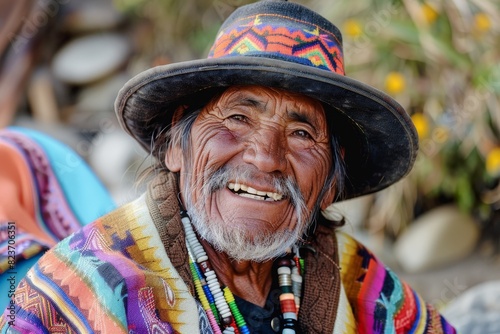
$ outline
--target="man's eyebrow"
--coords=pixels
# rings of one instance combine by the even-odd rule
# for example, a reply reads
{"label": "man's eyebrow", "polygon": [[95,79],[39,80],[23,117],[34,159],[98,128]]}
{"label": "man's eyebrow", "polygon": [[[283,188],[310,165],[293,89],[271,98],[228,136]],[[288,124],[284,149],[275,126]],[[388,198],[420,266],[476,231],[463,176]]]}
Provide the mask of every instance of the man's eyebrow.
{"label": "man's eyebrow", "polygon": [[312,126],[312,127],[316,127],[317,126],[317,122],[313,119],[315,118],[310,117],[310,115],[296,111],[292,111],[288,112],[288,117],[292,120],[304,123],[306,123]]}
{"label": "man's eyebrow", "polygon": [[265,103],[261,101],[259,101],[251,97],[241,97],[238,103],[245,106],[249,106],[254,107],[260,111],[263,112],[265,111]]}

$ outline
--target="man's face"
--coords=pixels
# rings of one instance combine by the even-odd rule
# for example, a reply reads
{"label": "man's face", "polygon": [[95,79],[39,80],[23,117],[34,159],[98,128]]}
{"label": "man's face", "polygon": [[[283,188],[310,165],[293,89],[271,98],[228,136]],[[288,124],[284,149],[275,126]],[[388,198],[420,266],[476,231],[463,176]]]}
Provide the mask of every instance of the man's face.
{"label": "man's face", "polygon": [[[200,230],[213,226],[220,233],[226,234],[237,233],[232,243],[247,243],[250,249],[265,240],[267,249],[272,241],[281,237],[280,244],[287,242],[291,245],[303,234],[310,220],[311,213],[318,205],[318,201],[332,164],[328,130],[323,108],[320,103],[310,98],[276,89],[254,86],[228,88],[221,96],[207,104],[195,120],[191,133],[191,152],[185,155],[181,165],[173,168],[180,171],[180,183],[183,199],[189,213],[195,213],[201,221],[193,223],[202,237],[213,243],[220,243]],[[223,246],[215,244],[219,250],[233,252],[236,245]],[[331,202],[334,194],[329,193],[324,199],[323,208]],[[172,165],[167,155],[166,163],[172,171]],[[248,258],[235,254],[229,254],[236,258]],[[240,248],[237,253],[246,252]]]}

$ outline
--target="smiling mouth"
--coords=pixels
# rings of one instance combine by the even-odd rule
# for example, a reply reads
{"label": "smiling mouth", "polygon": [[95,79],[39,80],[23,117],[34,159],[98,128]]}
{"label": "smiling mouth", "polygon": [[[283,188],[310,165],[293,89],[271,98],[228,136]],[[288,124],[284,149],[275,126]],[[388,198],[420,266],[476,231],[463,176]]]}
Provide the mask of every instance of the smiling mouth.
{"label": "smiling mouth", "polygon": [[280,201],[283,197],[283,195],[278,193],[272,192],[268,192],[257,190],[244,184],[234,183],[230,182],[228,185],[229,190],[238,195],[243,197],[248,198],[264,201]]}

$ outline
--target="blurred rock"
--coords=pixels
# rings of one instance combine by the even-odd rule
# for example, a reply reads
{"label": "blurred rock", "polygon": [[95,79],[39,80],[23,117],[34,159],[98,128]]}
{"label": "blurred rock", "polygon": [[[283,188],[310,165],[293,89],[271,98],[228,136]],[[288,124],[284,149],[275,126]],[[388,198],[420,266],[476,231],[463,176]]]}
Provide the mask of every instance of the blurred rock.
{"label": "blurred rock", "polygon": [[122,72],[121,72],[107,79],[99,82],[93,85],[84,86],[77,94],[75,110],[68,120],[68,124],[73,124],[83,128],[96,128],[102,118],[117,118],[114,114],[114,102],[117,96],[118,92],[128,80],[130,76]]}
{"label": "blurred rock", "polygon": [[123,65],[128,58],[131,52],[131,48],[130,44],[125,36],[113,33],[105,33],[91,35],[79,38],[71,41],[60,49],[55,56],[52,65],[52,69],[56,77],[65,83],[79,85],[91,83],[103,78],[108,75],[114,72]]}
{"label": "blurred rock", "polygon": [[473,218],[469,215],[461,211],[455,205],[447,205],[432,210],[424,214],[415,220],[401,235],[395,242],[394,251],[400,265],[406,272],[415,273],[451,264],[471,254],[475,248],[480,235],[479,229]]}
{"label": "blurred rock", "polygon": [[119,73],[106,80],[82,88],[77,97],[77,110],[80,112],[93,113],[97,113],[110,111],[114,111],[114,103],[117,96],[118,92],[130,78],[130,76],[124,73]]}
{"label": "blurred rock", "polygon": [[117,10],[114,6],[113,1],[109,0],[86,0],[84,1],[74,1],[68,4],[62,22],[62,26],[63,30],[70,33],[77,34],[100,30],[109,30],[117,27],[124,22],[124,15]]}
{"label": "blurred rock", "polygon": [[461,333],[500,333],[500,281],[496,280],[479,284],[467,290],[458,297],[441,312],[449,322]]}
{"label": "blurred rock", "polygon": [[98,133],[93,140],[89,156],[89,163],[98,176],[101,178],[117,203],[123,203],[133,199],[139,192],[132,186],[143,168],[148,167],[146,157],[148,156],[141,146],[122,130],[117,127],[114,127]]}
{"label": "blurred rock", "polygon": [[54,81],[48,68],[44,67],[39,67],[32,75],[31,79],[28,84],[27,94],[33,117],[37,122],[46,123],[58,123],[60,119],[58,104],[54,88]]}

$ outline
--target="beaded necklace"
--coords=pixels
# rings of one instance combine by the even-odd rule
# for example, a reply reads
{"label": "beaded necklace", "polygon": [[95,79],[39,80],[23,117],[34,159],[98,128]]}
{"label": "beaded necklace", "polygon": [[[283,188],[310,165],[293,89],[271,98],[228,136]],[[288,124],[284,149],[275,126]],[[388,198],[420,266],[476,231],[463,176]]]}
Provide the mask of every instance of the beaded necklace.
{"label": "beaded necklace", "polygon": [[[239,310],[232,293],[227,286],[223,287],[220,283],[205,251],[198,239],[192,227],[190,219],[186,211],[181,211],[181,220],[184,227],[186,238],[186,244],[189,256],[189,264],[197,296],[206,314],[214,334],[228,334],[233,333],[250,334],[249,328]],[[298,315],[302,285],[302,274],[304,270],[304,261],[299,255],[298,248],[296,248],[293,255],[288,254],[278,260],[278,280],[281,291],[280,298],[280,305],[283,318],[282,334],[293,334],[298,332]]]}

